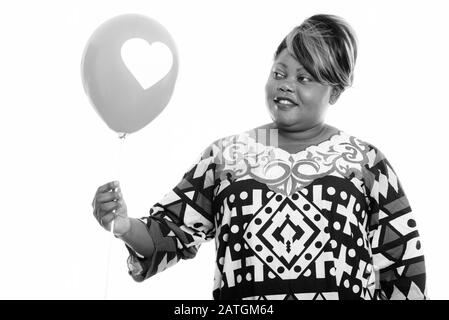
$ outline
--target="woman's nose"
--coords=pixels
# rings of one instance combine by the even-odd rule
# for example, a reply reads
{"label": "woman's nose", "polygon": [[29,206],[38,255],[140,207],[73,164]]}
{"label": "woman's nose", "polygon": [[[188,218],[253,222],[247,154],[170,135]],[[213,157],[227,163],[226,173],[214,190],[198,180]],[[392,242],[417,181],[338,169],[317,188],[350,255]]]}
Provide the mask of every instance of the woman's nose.
{"label": "woman's nose", "polygon": [[294,92],[293,88],[292,87],[289,83],[283,83],[278,89],[279,91],[284,92]]}

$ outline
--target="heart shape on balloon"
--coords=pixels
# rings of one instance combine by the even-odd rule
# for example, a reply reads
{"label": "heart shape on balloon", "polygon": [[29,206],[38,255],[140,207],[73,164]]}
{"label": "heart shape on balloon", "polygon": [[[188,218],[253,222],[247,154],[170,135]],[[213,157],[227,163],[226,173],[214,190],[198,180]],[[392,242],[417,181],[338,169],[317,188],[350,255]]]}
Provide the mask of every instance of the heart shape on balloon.
{"label": "heart shape on balloon", "polygon": [[146,40],[139,38],[133,38],[128,40],[122,45],[121,54],[122,59],[125,65],[144,90],[148,89],[161,79],[169,72],[172,65],[173,59],[171,50],[162,42],[155,42],[150,45]]}

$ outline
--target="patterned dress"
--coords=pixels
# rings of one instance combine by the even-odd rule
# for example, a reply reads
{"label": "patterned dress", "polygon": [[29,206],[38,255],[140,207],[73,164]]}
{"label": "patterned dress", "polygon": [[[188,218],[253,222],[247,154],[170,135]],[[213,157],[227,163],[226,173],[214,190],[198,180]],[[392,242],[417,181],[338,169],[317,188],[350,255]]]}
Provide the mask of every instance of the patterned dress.
{"label": "patterned dress", "polygon": [[335,128],[335,132],[323,138],[312,140],[299,152],[290,153],[271,143],[262,143],[249,131],[217,139],[202,152],[177,185],[149,210],[149,215],[140,219],[147,227],[154,241],[155,253],[149,258],[144,257],[127,245],[129,274],[138,282],[151,277],[184,259],[193,259],[203,242],[215,239],[216,254],[213,299],[283,299],[287,300],[342,299],[427,299],[425,264],[417,227],[406,195],[390,163],[376,147]]}

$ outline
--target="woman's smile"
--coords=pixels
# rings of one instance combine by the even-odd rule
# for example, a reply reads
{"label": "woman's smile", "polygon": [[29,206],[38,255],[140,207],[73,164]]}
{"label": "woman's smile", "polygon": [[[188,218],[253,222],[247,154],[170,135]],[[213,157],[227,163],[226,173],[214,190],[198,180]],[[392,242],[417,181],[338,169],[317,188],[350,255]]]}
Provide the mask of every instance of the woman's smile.
{"label": "woman's smile", "polygon": [[289,110],[294,107],[298,107],[299,106],[297,102],[292,98],[285,96],[276,96],[273,100],[273,101],[278,108],[282,110]]}
{"label": "woman's smile", "polygon": [[285,102],[276,102],[275,100],[275,105],[278,110],[284,111],[288,111],[292,110],[296,108],[299,108],[299,106],[295,104],[293,104],[289,102],[283,103]]}

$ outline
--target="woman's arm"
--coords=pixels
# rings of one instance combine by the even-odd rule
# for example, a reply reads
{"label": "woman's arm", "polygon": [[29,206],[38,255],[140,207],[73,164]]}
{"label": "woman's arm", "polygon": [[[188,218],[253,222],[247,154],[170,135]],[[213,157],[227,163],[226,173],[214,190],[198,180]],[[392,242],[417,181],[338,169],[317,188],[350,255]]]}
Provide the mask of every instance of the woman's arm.
{"label": "woman's arm", "polygon": [[185,173],[176,186],[163,196],[161,200],[154,204],[150,209],[148,215],[138,219],[130,219],[131,227],[119,237],[125,242],[129,255],[127,262],[129,273],[135,281],[142,281],[174,265],[182,259],[190,259],[195,257],[202,243],[213,239],[215,235],[215,218],[212,206],[213,202],[215,185],[216,147],[213,143],[203,151]]}
{"label": "woman's arm", "polygon": [[428,299],[426,288],[426,273],[424,256],[415,218],[406,195],[398,178],[390,163],[380,151],[375,148],[371,150],[370,163],[365,174],[365,182],[369,190],[370,207],[369,218],[369,235],[372,251],[374,268],[377,272],[376,277],[380,286],[377,290],[377,298],[384,300],[405,300]]}
{"label": "woman's arm", "polygon": [[130,224],[130,229],[122,235],[116,235],[116,237],[124,241],[127,245],[133,249],[138,253],[144,257],[150,258],[153,254],[155,249],[153,240],[148,231],[147,227],[143,222],[138,219],[134,218],[129,218]]}

